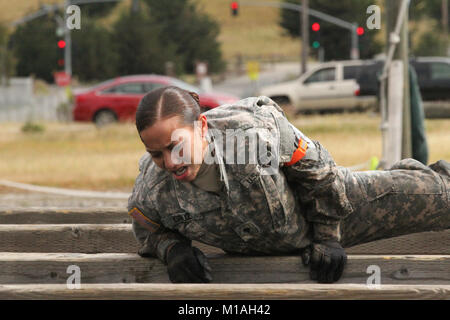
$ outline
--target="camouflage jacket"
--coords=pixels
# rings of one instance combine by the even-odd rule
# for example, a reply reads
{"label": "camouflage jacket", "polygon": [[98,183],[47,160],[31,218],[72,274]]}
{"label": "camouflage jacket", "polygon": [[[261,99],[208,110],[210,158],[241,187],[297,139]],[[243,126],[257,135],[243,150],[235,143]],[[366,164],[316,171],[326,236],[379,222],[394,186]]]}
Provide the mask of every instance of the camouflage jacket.
{"label": "camouflage jacket", "polygon": [[[228,252],[248,254],[283,254],[297,252],[309,244],[312,239],[339,238],[339,220],[352,211],[346,198],[337,168],[326,150],[317,142],[310,140],[288,122],[280,107],[267,97],[244,99],[232,105],[224,105],[205,113],[208,124],[208,136],[213,156],[218,163],[224,187],[219,194],[205,191],[191,183],[177,181],[167,172],[156,166],[148,153],[140,160],[138,176],[128,206],[129,213],[133,218],[133,230],[136,238],[146,251],[164,262],[167,249],[176,242],[195,240],[223,249]],[[260,139],[268,143],[269,161],[239,164],[231,163],[219,145],[224,142],[225,132],[250,134],[254,133]],[[285,166],[291,159],[300,138],[307,142],[308,148],[304,157],[293,165]],[[241,149],[236,143],[234,151]]]}

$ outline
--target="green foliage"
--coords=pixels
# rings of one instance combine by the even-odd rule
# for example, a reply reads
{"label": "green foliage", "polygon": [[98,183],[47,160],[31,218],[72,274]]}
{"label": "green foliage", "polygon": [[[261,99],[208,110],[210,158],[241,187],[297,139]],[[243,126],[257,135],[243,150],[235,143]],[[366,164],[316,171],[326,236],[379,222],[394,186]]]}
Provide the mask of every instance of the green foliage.
{"label": "green foliage", "polygon": [[45,131],[45,126],[41,124],[33,122],[34,121],[28,121],[21,127],[21,131],[25,133],[41,133]]}
{"label": "green foliage", "polygon": [[175,44],[176,48],[176,54],[181,58],[184,70],[188,72],[193,72],[196,60],[207,61],[209,65],[209,72],[218,72],[223,70],[225,65],[221,55],[220,45],[217,40],[220,30],[218,24],[207,15],[199,12],[194,2],[186,0],[173,0],[169,1],[153,0],[144,0],[147,4],[150,10],[152,16],[161,28],[160,37],[165,45]]}
{"label": "green foliage", "polygon": [[[410,19],[417,20],[424,17],[430,17],[437,20],[442,20],[442,0],[415,0],[411,1],[409,15]],[[450,12],[450,2],[447,2],[448,7]],[[438,30],[442,29],[441,25],[439,25]],[[450,21],[449,24],[450,27]]]}
{"label": "green foliage", "polygon": [[32,74],[39,78],[49,81],[53,81],[53,73],[57,68],[58,53],[56,32],[56,24],[55,20],[48,16],[44,16],[19,26],[11,36],[12,46],[17,59],[16,72],[17,76],[28,76]]}
{"label": "green foliage", "polygon": [[[211,72],[223,71],[224,65],[217,37],[219,33],[219,25],[205,14],[198,12],[196,5],[187,0],[156,1],[150,0],[140,0],[140,9],[136,12],[126,8],[112,26],[107,28],[99,24],[94,18],[108,14],[114,6],[110,3],[82,5],[82,13],[81,30],[71,30],[72,40],[72,73],[82,81],[103,80],[119,75],[150,73],[164,74],[166,62],[174,62],[176,73],[192,72],[196,61],[207,61]],[[31,21],[18,27],[12,36],[14,52],[18,60],[16,69],[18,76],[28,76],[32,74],[49,82],[53,82],[53,72],[63,67],[58,67],[58,59],[62,59],[63,50],[57,48],[56,23],[54,17],[46,16]]]}
{"label": "green foliage", "polygon": [[[360,57],[363,59],[370,58],[381,51],[381,44],[375,40],[375,36],[378,30],[368,30],[366,27],[366,21],[369,16],[366,12],[367,7],[373,4],[373,0],[342,0],[338,1],[332,0],[312,0],[308,3],[311,8],[339,18],[348,22],[355,22],[360,26],[364,27],[365,31],[364,35],[359,37]],[[310,24],[309,31],[313,22],[319,22],[321,26],[320,33],[320,46],[324,48],[325,60],[335,60],[350,59],[351,38],[350,31],[342,28],[335,25],[310,16],[309,19]],[[295,11],[283,9],[281,11],[280,24],[292,37],[299,37],[300,24],[299,13]],[[302,0],[283,0],[284,2],[300,4]],[[314,54],[315,50],[313,48],[310,53]],[[312,39],[312,31],[310,31],[310,38]]]}
{"label": "green foliage", "polygon": [[111,12],[118,3],[119,2],[105,2],[103,3],[95,3],[79,4],[81,10],[82,16],[82,21],[84,18],[103,17],[111,13]]}
{"label": "green foliage", "polygon": [[9,38],[7,28],[2,24],[0,24],[0,80],[4,76],[7,78],[13,75],[15,66],[15,61],[13,58],[12,52],[9,50],[8,45]]}
{"label": "green foliage", "polygon": [[79,79],[83,81],[94,80],[104,80],[113,77],[117,74],[117,67],[119,56],[114,47],[113,36],[107,29],[95,23],[94,19],[82,19],[82,29],[72,31],[72,65],[73,73],[77,75]]}
{"label": "green foliage", "polygon": [[119,74],[165,73],[165,61],[176,61],[175,49],[172,43],[163,44],[160,38],[160,26],[154,21],[153,17],[148,16],[143,10],[133,13],[128,11],[124,12],[114,26],[113,37],[115,45],[114,47],[120,58],[117,64],[117,70]]}
{"label": "green foliage", "polygon": [[439,34],[433,31],[423,33],[420,37],[416,46],[413,46],[412,51],[415,56],[446,56],[446,48],[445,39]]}

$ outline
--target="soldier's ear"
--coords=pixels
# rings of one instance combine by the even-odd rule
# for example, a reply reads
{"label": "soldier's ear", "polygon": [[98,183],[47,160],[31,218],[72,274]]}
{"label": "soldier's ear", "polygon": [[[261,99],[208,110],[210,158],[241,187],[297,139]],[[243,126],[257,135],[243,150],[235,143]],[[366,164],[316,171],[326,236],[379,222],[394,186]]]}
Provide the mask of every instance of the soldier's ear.
{"label": "soldier's ear", "polygon": [[206,116],[202,114],[201,113],[197,121],[199,121],[201,125],[201,133],[202,137],[205,137],[208,129],[208,126]]}

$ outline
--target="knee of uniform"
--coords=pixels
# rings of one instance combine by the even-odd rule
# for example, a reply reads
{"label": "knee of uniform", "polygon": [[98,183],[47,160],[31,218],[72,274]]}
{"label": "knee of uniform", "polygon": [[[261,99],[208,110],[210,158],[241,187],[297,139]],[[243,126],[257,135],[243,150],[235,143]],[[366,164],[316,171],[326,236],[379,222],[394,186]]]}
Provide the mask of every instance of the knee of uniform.
{"label": "knee of uniform", "polygon": [[403,169],[410,170],[429,170],[431,169],[422,163],[416,160],[411,158],[407,158],[399,161],[394,164],[389,170]]}

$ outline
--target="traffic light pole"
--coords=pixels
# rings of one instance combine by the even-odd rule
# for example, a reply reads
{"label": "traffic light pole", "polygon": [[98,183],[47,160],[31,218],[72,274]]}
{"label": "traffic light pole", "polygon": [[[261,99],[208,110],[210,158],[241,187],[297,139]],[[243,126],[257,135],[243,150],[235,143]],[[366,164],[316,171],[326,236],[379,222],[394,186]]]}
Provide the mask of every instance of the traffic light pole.
{"label": "traffic light pole", "polygon": [[[64,58],[65,66],[64,64],[66,74],[70,76],[72,75],[72,56],[71,51],[72,53],[71,46],[71,30],[66,26],[68,25],[64,25],[65,35],[65,40],[66,44],[64,54]],[[65,0],[64,11],[64,17],[65,17],[64,21],[67,21],[67,9],[70,4],[70,0]]]}
{"label": "traffic light pole", "polygon": [[[358,36],[356,32],[357,24],[355,23],[351,23],[319,11],[305,7],[305,10],[309,16],[315,17],[345,29],[350,30],[351,36],[351,46],[350,55],[351,59],[359,59],[359,41]],[[276,2],[260,1],[256,2],[252,1],[239,1],[239,5],[250,6],[254,6],[273,7],[302,12],[304,6],[296,4],[283,2]]]}
{"label": "traffic light pole", "polygon": [[300,74],[304,74],[307,70],[307,64],[309,44],[309,28],[308,4],[308,0],[302,0],[302,6],[303,10],[301,10],[301,20],[300,18],[301,24],[300,23],[301,28],[301,32],[300,33],[302,38],[301,55],[301,69]]}

